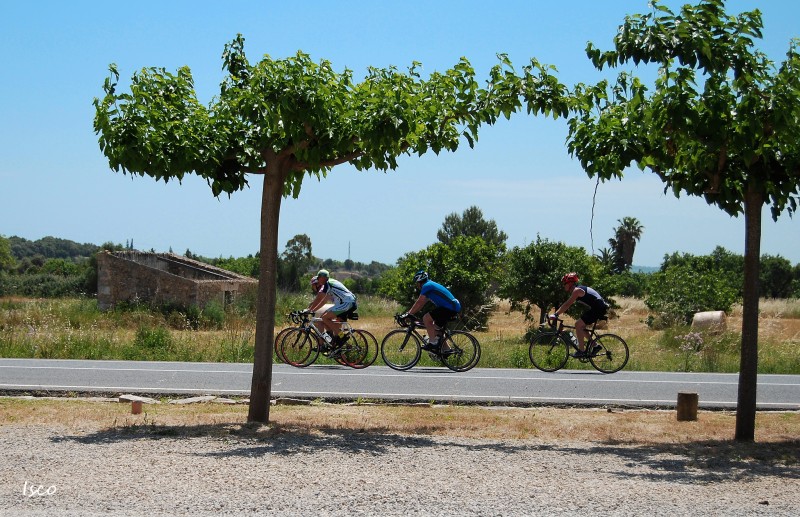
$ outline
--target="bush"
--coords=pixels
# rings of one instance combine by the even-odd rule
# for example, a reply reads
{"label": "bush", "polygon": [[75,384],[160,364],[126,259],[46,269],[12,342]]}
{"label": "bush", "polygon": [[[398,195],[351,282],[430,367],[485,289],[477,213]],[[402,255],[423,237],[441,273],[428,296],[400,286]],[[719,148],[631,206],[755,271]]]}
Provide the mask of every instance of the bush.
{"label": "bush", "polygon": [[649,283],[651,275],[647,273],[626,271],[619,274],[607,276],[603,281],[602,286],[598,284],[597,289],[602,293],[604,297],[617,296],[631,297],[643,299],[649,291]]}
{"label": "bush", "polygon": [[[410,308],[419,295],[417,287],[413,282],[413,275],[420,269],[426,270],[430,276],[431,280],[447,287],[460,302],[462,309],[459,325],[472,329],[485,327],[494,304],[493,299],[493,284],[498,274],[504,251],[503,246],[487,243],[482,237],[468,237],[460,236],[455,238],[448,244],[436,243],[421,251],[408,253],[398,260],[397,268],[386,271],[382,276],[379,292],[398,303],[403,308]],[[425,307],[423,312],[431,308]]]}
{"label": "bush", "polygon": [[[584,248],[569,246],[561,242],[550,241],[537,236],[537,240],[524,248],[515,247],[507,253],[503,274],[500,277],[499,295],[511,301],[511,309],[521,311],[527,320],[537,323],[543,322],[547,313],[551,308],[560,306],[568,297],[563,288],[561,281],[563,275],[572,271],[577,272],[582,284],[594,287],[610,302],[604,286],[605,279],[609,278],[600,262],[587,254]],[[569,314],[576,316],[586,309],[576,304],[570,309]]]}
{"label": "bush", "polygon": [[85,280],[83,275],[71,276],[64,276],[56,274],[41,273],[28,275],[8,275],[1,279],[0,291],[5,295],[15,295],[39,298],[58,298],[80,296],[85,295]]}
{"label": "bush", "polygon": [[729,312],[738,300],[737,292],[722,275],[705,271],[699,271],[691,267],[682,265],[668,268],[664,271],[651,274],[650,293],[645,303],[652,313],[648,318],[647,323],[652,328],[659,329],[682,324],[689,324],[695,312],[719,310]]}
{"label": "bush", "polygon": [[162,326],[153,327],[141,326],[137,331],[132,346],[134,350],[130,351],[132,356],[127,359],[146,360],[165,360],[170,357],[173,346],[173,339],[168,329]]}
{"label": "bush", "polygon": [[217,330],[222,329],[225,323],[225,311],[219,302],[209,302],[203,309],[201,313],[200,320],[201,327],[207,329],[213,329]]}

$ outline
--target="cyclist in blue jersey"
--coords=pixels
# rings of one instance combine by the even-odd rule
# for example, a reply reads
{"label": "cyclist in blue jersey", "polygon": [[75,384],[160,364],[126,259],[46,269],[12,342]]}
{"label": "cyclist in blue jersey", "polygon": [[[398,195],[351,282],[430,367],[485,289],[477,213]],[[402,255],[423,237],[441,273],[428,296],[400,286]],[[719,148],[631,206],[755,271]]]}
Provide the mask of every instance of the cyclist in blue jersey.
{"label": "cyclist in blue jersey", "polygon": [[561,305],[549,318],[554,319],[565,312],[577,301],[584,305],[588,306],[588,308],[575,323],[575,332],[578,342],[578,351],[574,357],[582,357],[586,355],[585,348],[585,341],[588,336],[586,326],[594,323],[602,317],[606,315],[609,305],[595,289],[584,285],[579,285],[579,278],[577,273],[572,272],[562,276],[562,283],[565,290],[570,294],[570,298]]}
{"label": "cyclist in blue jersey", "polygon": [[[413,280],[420,290],[420,295],[408,312],[404,313],[400,318],[404,318],[421,310],[428,301],[434,304],[434,308],[423,316],[422,320],[428,335],[428,342],[423,345],[423,349],[430,350],[435,350],[439,348],[439,341],[441,330],[446,324],[450,320],[461,311],[461,304],[447,288],[429,279],[428,275],[424,270],[420,270],[415,275]],[[449,347],[440,351],[443,356],[451,352]]]}
{"label": "cyclist in blue jersey", "polygon": [[315,312],[324,306],[328,300],[332,301],[333,305],[326,309],[321,315],[323,327],[333,336],[341,337],[341,322],[335,319],[340,315],[356,309],[356,296],[350,291],[339,281],[329,278],[329,271],[322,269],[317,274],[317,284],[318,288],[317,293],[314,299],[308,307],[308,311]]}

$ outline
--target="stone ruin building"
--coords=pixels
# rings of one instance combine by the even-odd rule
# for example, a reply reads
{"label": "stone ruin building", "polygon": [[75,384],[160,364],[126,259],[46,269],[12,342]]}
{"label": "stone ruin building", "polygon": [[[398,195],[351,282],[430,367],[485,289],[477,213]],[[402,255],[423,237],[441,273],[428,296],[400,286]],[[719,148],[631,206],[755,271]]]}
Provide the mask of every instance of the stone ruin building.
{"label": "stone ruin building", "polygon": [[136,251],[107,252],[97,254],[98,272],[98,305],[101,310],[109,310],[119,303],[138,301],[155,305],[174,304],[186,307],[195,305],[201,308],[214,300],[225,307],[237,297],[249,292],[254,293],[258,284],[258,280],[171,253],[152,253]]}

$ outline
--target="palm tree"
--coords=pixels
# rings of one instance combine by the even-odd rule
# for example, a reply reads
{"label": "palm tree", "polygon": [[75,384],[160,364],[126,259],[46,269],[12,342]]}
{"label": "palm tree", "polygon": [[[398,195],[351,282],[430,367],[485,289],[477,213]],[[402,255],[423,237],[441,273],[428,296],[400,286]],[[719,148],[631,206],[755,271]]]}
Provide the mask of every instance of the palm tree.
{"label": "palm tree", "polygon": [[[616,255],[613,249],[607,248],[601,248],[595,256],[600,263],[605,267],[612,271],[616,271]],[[609,242],[610,242],[614,239],[610,239]]]}
{"label": "palm tree", "polygon": [[632,217],[625,217],[617,221],[619,225],[615,230],[615,237],[609,240],[609,244],[612,248],[615,259],[615,268],[617,272],[628,271],[632,265],[636,242],[640,240],[644,228],[636,218]]}

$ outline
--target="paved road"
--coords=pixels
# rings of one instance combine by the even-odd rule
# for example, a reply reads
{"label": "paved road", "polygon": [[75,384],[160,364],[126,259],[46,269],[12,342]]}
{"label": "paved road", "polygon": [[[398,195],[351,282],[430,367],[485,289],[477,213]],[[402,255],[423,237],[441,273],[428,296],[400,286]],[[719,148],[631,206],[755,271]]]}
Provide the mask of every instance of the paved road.
{"label": "paved road", "polygon": [[[302,370],[278,363],[273,370],[273,396],[309,398],[471,402],[501,404],[611,405],[653,407],[675,407],[678,391],[698,392],[700,408],[732,408],[736,406],[738,374],[627,372],[606,375],[591,371],[565,371],[546,373],[531,369],[491,369],[477,368],[465,373],[454,373],[442,368],[415,368],[407,372],[397,372],[386,367],[374,366],[360,371],[338,366],[312,366]],[[52,360],[32,359],[0,359],[0,391],[11,392],[27,391],[129,393],[196,396],[202,394],[229,396],[248,396],[252,372],[252,364]],[[760,375],[757,393],[758,409],[785,409],[800,410],[800,375]]]}

